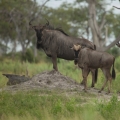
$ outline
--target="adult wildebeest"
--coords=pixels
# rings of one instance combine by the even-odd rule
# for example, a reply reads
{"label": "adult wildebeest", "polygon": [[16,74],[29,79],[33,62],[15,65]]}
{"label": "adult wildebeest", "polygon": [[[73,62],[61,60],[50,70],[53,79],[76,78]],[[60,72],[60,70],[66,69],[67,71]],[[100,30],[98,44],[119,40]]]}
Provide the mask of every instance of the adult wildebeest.
{"label": "adult wildebeest", "polygon": [[[112,78],[115,79],[116,73],[115,75],[114,64],[115,60],[114,56],[109,54],[105,52],[101,52],[97,51],[87,48],[82,48],[82,46],[80,45],[76,45],[74,44],[72,48],[75,53],[77,52],[78,56],[78,61],[77,59],[78,65],[79,67],[83,69],[82,72],[83,79],[84,83],[84,88],[86,92],[87,84],[86,86],[87,82],[87,77],[90,71],[90,68],[95,69],[101,68],[101,71],[102,69],[104,75],[105,75],[106,80],[101,89],[99,92],[101,92],[103,90],[109,80],[110,84],[108,86],[108,93],[110,92],[111,88],[111,84]],[[112,66],[112,74],[111,76],[110,70]]]}
{"label": "adult wildebeest", "polygon": [[[35,31],[36,32],[37,40],[37,47],[38,49],[41,48],[45,51],[46,55],[52,58],[53,68],[54,69],[57,71],[58,71],[57,64],[57,58],[61,58],[67,60],[74,60],[74,54],[73,49],[72,51],[69,47],[73,45],[74,43],[78,44],[77,43],[94,50],[95,48],[96,50],[96,46],[93,43],[86,39],[82,38],[78,38],[72,37],[66,34],[62,29],[58,28],[53,28],[49,23],[48,21],[45,25],[32,26],[31,22],[30,20],[29,24]],[[95,71],[93,70],[91,70],[92,74],[92,87],[94,87],[94,82],[96,82],[96,79],[94,73],[95,75]]]}

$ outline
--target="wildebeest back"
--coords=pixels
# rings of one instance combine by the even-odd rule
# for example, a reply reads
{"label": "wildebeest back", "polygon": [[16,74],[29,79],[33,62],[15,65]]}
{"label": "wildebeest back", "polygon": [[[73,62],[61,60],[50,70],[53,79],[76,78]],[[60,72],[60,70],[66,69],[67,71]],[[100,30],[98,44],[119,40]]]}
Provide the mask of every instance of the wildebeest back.
{"label": "wildebeest back", "polygon": [[100,68],[104,66],[108,67],[109,65],[110,67],[110,63],[112,67],[114,56],[111,55],[105,52],[101,52],[89,49],[90,48],[84,48],[82,49],[81,49],[78,56],[79,58],[79,62],[78,63],[80,67],[81,65],[81,67],[85,65],[83,64],[87,64],[87,66],[91,68],[95,68],[99,67]]}
{"label": "wildebeest back", "polygon": [[74,55],[73,49],[72,51],[70,48],[70,46],[73,46],[73,44],[81,44],[81,45],[89,47],[89,48],[94,49],[94,47],[93,43],[85,39],[77,38],[72,37],[65,35],[59,31],[55,30],[44,30],[43,33],[42,39],[42,43],[44,47],[45,48],[43,48],[46,54],[57,54],[57,57],[60,58],[68,60],[73,60],[75,56]]}

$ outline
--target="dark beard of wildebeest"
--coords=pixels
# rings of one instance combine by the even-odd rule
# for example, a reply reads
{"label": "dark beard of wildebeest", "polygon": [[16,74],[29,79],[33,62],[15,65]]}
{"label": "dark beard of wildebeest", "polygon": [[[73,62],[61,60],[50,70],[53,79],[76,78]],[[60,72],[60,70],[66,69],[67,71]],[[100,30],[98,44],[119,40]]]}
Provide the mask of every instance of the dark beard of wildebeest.
{"label": "dark beard of wildebeest", "polygon": [[[84,84],[84,89],[86,92],[87,81],[87,77],[90,71],[89,67],[90,68],[92,68],[96,69],[100,68],[103,72],[104,76],[105,76],[106,80],[101,89],[99,92],[101,92],[103,90],[109,80],[108,89],[108,93],[110,93],[111,87],[111,83],[112,79],[115,79],[116,75],[114,68],[115,57],[114,56],[109,54],[106,52],[101,52],[89,49],[90,48],[83,48],[79,45],[72,45],[74,46],[70,49],[74,49],[72,50],[76,53],[74,54],[78,54],[78,66],[83,69],[82,73]],[[112,66],[112,74],[111,76],[110,70]]]}
{"label": "dark beard of wildebeest", "polygon": [[[87,47],[91,49],[96,49],[96,47],[93,43],[86,39],[82,38],[78,38],[72,37],[68,35],[60,28],[55,28],[49,24],[48,20],[47,23],[44,25],[33,26],[31,23],[32,19],[29,23],[30,26],[35,30],[37,38],[37,46],[36,44],[37,49],[38,49],[42,48],[46,54],[48,56],[52,58],[53,68],[54,69],[57,71],[58,71],[57,64],[57,58],[61,58],[67,60],[74,60],[75,57],[74,54],[73,50],[70,49],[70,46],[73,46],[73,44],[81,44],[83,46]],[[91,69],[92,77],[92,83],[91,87],[94,87],[94,85],[97,81],[96,73],[95,69]],[[83,82],[84,81],[80,82],[83,83]],[[76,63],[77,65],[77,60]]]}

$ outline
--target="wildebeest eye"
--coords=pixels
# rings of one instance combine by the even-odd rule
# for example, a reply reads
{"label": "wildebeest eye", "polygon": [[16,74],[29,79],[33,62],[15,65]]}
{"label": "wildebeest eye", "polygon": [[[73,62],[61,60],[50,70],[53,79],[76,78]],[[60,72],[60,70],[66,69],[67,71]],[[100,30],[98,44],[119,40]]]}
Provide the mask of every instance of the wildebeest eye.
{"label": "wildebeest eye", "polygon": [[70,46],[68,47],[71,49],[74,47]]}

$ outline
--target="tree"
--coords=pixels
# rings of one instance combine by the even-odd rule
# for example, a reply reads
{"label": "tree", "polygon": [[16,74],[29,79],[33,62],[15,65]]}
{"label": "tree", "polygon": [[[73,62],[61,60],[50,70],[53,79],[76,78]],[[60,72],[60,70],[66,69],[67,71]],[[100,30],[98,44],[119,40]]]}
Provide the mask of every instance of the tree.
{"label": "tree", "polygon": [[59,27],[63,29],[67,34],[77,36],[77,30],[76,28],[78,27],[72,26],[71,22],[72,24],[72,19],[70,17],[73,13],[73,9],[70,9],[70,6],[66,6],[68,7],[66,10],[64,6],[60,6],[60,7],[56,9],[51,8],[47,7],[43,9],[45,10],[42,12],[42,17],[43,15],[45,20],[45,17],[48,21],[49,19],[50,24],[56,28],[57,27]]}
{"label": "tree", "polygon": [[[85,2],[88,5],[86,6],[85,7],[88,12],[89,13],[85,15],[88,16],[87,20],[85,21],[88,21],[88,24],[85,24],[89,26],[87,28],[89,29],[90,27],[90,34],[91,32],[93,42],[96,44],[98,50],[105,51],[116,44],[119,41],[120,37],[120,36],[115,40],[112,42],[107,46],[106,44],[108,41],[108,27],[111,26],[112,22],[110,25],[106,23],[108,23],[108,22],[106,18],[107,14],[109,15],[110,13],[111,17],[114,17],[114,13],[113,15],[112,10],[110,11],[106,11],[104,5],[102,4],[105,4],[104,1],[96,0],[86,0],[86,2],[82,0],[76,0],[76,4],[80,7],[81,7],[81,3]],[[97,10],[96,8],[97,6]]]}
{"label": "tree", "polygon": [[34,38],[35,40],[35,34],[32,33],[34,32],[30,30],[29,26],[29,22],[31,19],[39,17],[42,11],[42,9],[49,0],[45,0],[43,4],[40,6],[39,7],[35,0],[34,1],[30,0],[21,0],[17,1],[13,0],[9,1],[10,0],[2,0],[0,3],[0,11],[2,15],[0,17],[1,21],[2,20],[0,28],[1,33],[0,35],[1,39],[4,39],[4,42],[7,41],[7,44],[10,40],[13,45],[12,52],[14,53],[16,50],[17,44],[20,44],[22,48],[22,55],[25,55],[26,51],[26,50],[32,41]]}

